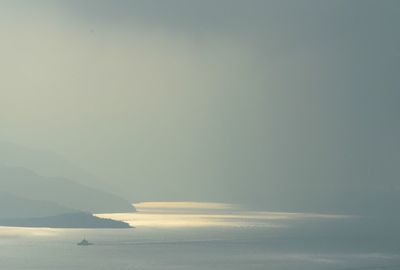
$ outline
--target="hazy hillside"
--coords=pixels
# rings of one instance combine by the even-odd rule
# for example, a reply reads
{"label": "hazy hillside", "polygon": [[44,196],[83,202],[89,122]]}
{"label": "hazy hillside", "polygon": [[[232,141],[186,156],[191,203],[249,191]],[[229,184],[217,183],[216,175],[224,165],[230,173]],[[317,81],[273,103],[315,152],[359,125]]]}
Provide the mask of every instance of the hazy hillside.
{"label": "hazy hillside", "polygon": [[62,206],[54,202],[43,201],[39,200],[34,200],[18,197],[10,193],[0,192],[0,219],[17,218],[21,218],[44,217],[49,216],[58,215],[71,212],[76,211]]}
{"label": "hazy hillside", "polygon": [[89,213],[67,208],[53,202],[48,201],[34,200],[19,197],[9,193],[0,192],[0,226],[23,227],[41,227],[64,228],[131,228],[127,223],[106,219],[99,218]]}
{"label": "hazy hillside", "polygon": [[28,169],[13,167],[8,167],[0,166],[0,190],[4,192],[8,192],[24,198],[36,200],[50,201],[55,202],[68,208],[94,213],[115,212],[120,212],[135,211],[130,203],[116,196],[103,191],[88,187],[63,178],[51,178],[41,176]]}
{"label": "hazy hillside", "polygon": [[88,213],[70,213],[59,215],[46,217],[28,218],[1,219],[0,220],[0,225],[3,226],[30,227],[41,227],[64,228],[132,228],[129,224],[119,221],[108,219],[104,219],[96,217]]}
{"label": "hazy hillside", "polygon": [[103,179],[100,179],[83,169],[53,152],[27,147],[4,141],[0,141],[0,164],[11,167],[19,167],[26,168],[35,172],[40,175],[48,177],[64,177],[78,183],[99,189],[108,191],[112,190],[112,185]]}

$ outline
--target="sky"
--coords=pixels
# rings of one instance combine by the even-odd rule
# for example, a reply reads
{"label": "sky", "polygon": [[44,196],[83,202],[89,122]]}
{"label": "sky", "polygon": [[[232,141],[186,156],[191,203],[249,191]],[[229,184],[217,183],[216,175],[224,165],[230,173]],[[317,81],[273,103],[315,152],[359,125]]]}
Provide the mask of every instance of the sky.
{"label": "sky", "polygon": [[240,203],[276,210],[291,210],[295,206],[330,212],[340,212],[348,206],[356,212],[363,208],[374,207],[376,201],[384,201],[382,208],[390,205],[399,192],[400,133],[399,114],[400,6],[398,1],[356,0],[352,1],[298,0],[288,1],[188,0],[44,1],[0,0],[0,73],[0,140],[56,153],[111,185],[113,191],[133,201],[183,200]]}

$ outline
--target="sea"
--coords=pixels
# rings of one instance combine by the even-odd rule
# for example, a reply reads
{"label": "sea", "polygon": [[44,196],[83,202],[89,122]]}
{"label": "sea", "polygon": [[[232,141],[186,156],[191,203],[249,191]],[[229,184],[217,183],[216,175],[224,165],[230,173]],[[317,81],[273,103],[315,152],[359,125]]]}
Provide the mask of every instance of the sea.
{"label": "sea", "polygon": [[[135,205],[138,211],[134,213],[98,214],[101,218],[112,218],[128,222],[135,228],[129,229],[69,229],[0,227],[0,270],[11,270],[135,270],[207,270],[211,269],[232,270],[312,270],[316,269],[339,270],[387,269],[400,269],[400,254],[395,243],[388,247],[383,243],[348,237],[348,234],[323,237],[324,233],[313,233],[316,224],[320,226],[353,218],[349,216],[325,215],[309,213],[289,213],[253,211],[232,205],[216,203],[176,202],[149,202]],[[76,244],[84,238],[94,244],[90,246],[80,246]],[[310,230],[296,229],[302,227]]]}

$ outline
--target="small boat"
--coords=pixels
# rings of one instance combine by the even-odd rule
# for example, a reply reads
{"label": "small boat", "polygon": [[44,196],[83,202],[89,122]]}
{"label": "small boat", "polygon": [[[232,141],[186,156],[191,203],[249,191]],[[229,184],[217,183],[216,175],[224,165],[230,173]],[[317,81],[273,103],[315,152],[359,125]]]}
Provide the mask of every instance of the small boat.
{"label": "small boat", "polygon": [[85,239],[84,238],[81,242],[77,243],[77,245],[82,246],[89,246],[94,244],[92,243],[91,243]]}

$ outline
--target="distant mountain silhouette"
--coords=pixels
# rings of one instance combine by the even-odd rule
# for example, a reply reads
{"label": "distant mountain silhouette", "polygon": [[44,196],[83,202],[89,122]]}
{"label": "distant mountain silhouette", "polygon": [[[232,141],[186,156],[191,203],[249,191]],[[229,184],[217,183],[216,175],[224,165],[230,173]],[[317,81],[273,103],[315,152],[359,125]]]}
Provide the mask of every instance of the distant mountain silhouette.
{"label": "distant mountain silhouette", "polygon": [[79,184],[64,178],[54,178],[40,176],[32,171],[24,168],[0,166],[0,190],[14,195],[32,200],[47,201],[54,202],[70,209],[75,209],[79,211],[94,213],[119,212],[127,212],[134,211],[133,206],[128,202],[115,195]]}
{"label": "distant mountain silhouette", "polygon": [[26,218],[22,218],[0,219],[0,226],[23,227],[40,227],[63,228],[132,228],[128,223],[122,222],[109,219],[105,219],[96,217],[88,213],[78,212],[80,213],[71,213],[53,216],[46,217]]}
{"label": "distant mountain silhouette", "polygon": [[0,141],[0,164],[11,167],[19,167],[28,169],[42,176],[51,177],[63,177],[80,184],[102,190],[105,190],[109,192],[113,190],[113,186],[108,179],[103,179],[94,175],[93,175],[77,165],[54,152],[31,148],[4,141]]}
{"label": "distant mountain silhouette", "polygon": [[0,192],[0,219],[24,218],[43,217],[63,214],[73,212],[74,210],[62,206],[54,202],[43,201],[39,200],[33,200],[19,197],[9,193]]}
{"label": "distant mountain silhouette", "polygon": [[[135,210],[131,203],[115,195],[97,188],[98,184],[104,187],[95,177],[89,174],[60,157],[52,153],[21,147],[10,143],[0,142],[0,226],[43,227],[76,228],[129,228],[128,224],[122,222],[94,217],[91,213],[131,212]],[[76,179],[80,182],[73,181],[67,178]]]}

